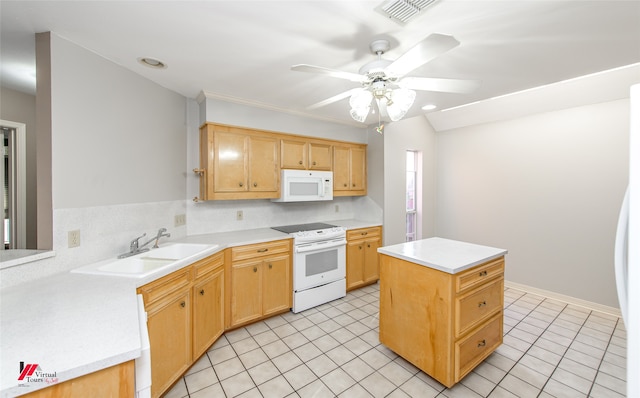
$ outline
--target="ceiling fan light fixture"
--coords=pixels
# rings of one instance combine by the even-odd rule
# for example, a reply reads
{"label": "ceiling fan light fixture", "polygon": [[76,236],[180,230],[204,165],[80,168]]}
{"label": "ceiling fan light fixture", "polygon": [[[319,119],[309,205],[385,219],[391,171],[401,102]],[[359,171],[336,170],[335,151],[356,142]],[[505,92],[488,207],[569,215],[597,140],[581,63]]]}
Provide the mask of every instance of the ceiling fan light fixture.
{"label": "ceiling fan light fixture", "polygon": [[403,118],[411,107],[413,105],[416,95],[415,91],[407,89],[402,88],[396,89],[391,92],[390,100],[387,104],[387,113],[392,121],[397,121]]}
{"label": "ceiling fan light fixture", "polygon": [[352,94],[350,98],[349,103],[351,107],[350,114],[353,119],[359,122],[364,122],[370,110],[371,102],[373,98],[373,94],[368,90],[362,89]]}

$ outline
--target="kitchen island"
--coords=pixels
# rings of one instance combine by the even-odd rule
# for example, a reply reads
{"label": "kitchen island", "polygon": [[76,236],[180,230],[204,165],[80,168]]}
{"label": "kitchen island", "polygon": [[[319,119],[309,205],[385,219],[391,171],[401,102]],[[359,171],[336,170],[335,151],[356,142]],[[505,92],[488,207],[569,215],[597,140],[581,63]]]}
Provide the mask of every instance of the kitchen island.
{"label": "kitchen island", "polygon": [[503,330],[504,282],[504,256],[507,250],[441,238],[432,238],[378,248],[380,259],[380,342],[408,361],[449,388],[459,381],[488,356],[502,343]]}

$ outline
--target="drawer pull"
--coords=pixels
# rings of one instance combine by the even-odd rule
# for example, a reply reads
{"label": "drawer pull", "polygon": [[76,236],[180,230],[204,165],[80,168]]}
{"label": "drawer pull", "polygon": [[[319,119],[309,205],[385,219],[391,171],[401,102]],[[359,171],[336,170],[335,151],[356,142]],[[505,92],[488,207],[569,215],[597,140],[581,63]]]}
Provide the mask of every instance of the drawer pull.
{"label": "drawer pull", "polygon": [[268,248],[264,248],[262,249],[258,249],[257,252],[259,253],[263,253],[268,251]]}
{"label": "drawer pull", "polygon": [[483,302],[479,302],[478,305],[479,308],[487,305],[486,301],[481,301]]}
{"label": "drawer pull", "polygon": [[186,306],[186,302],[184,301],[183,300],[180,304],[180,307],[184,308]]}
{"label": "drawer pull", "polygon": [[477,346],[478,348],[486,346],[486,340],[484,339],[481,341],[479,341]]}
{"label": "drawer pull", "polygon": [[481,277],[487,276],[487,272],[488,271],[484,270],[480,272],[479,275]]}
{"label": "drawer pull", "polygon": [[205,292],[204,289],[201,289],[199,293],[202,297],[203,296]]}
{"label": "drawer pull", "polygon": [[368,234],[368,232],[362,232],[361,235],[363,235],[363,236]]}

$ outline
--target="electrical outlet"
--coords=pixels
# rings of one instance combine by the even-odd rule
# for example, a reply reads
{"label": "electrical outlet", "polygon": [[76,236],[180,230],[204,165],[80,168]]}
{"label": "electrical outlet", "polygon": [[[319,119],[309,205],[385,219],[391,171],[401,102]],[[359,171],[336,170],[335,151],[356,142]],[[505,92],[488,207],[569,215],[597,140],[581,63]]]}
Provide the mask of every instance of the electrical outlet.
{"label": "electrical outlet", "polygon": [[238,221],[242,221],[243,219],[243,212],[242,210],[238,210],[237,212],[236,219]]}
{"label": "electrical outlet", "polygon": [[69,231],[68,234],[68,248],[80,247],[80,230],[75,230],[73,231]]}
{"label": "electrical outlet", "polygon": [[175,227],[184,226],[186,223],[186,215],[184,214],[179,214],[174,216],[174,225]]}
{"label": "electrical outlet", "polygon": [[335,205],[335,212],[338,213],[339,211],[339,205]]}

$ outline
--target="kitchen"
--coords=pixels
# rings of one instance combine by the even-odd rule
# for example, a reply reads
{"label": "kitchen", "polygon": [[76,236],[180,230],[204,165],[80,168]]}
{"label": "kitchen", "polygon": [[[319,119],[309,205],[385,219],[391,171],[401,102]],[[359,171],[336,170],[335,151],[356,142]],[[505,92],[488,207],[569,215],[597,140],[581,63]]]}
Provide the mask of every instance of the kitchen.
{"label": "kitchen", "polygon": [[[617,307],[613,278],[609,268],[615,220],[624,188],[624,172],[628,125],[628,99],[613,97],[599,98],[590,104],[572,97],[572,104],[552,113],[549,109],[503,122],[482,120],[483,124],[456,127],[452,132],[438,133],[425,118],[409,119],[386,125],[384,134],[318,121],[310,123],[298,117],[247,105],[235,104],[205,96],[200,103],[176,94],[54,35],[52,53],[63,55],[55,59],[55,81],[74,82],[69,89],[53,92],[55,126],[70,126],[64,129],[54,128],[53,191],[53,247],[57,256],[22,266],[2,269],[3,288],[37,277],[44,277],[127,251],[129,240],[146,231],[152,233],[160,226],[168,226],[174,238],[211,232],[267,227],[307,221],[372,218],[384,224],[385,244],[397,243],[403,217],[392,193],[404,190],[394,160],[407,149],[421,149],[433,163],[424,166],[424,185],[433,187],[434,196],[425,199],[423,237],[437,235],[509,248],[505,279],[609,307]],[[222,123],[368,144],[368,197],[338,198],[328,204],[275,204],[258,199],[244,202],[196,203],[190,199],[198,195],[198,181],[191,171],[198,164],[198,128],[205,119]],[[81,246],[67,249],[67,231],[81,230]],[[187,214],[187,226],[173,227],[175,214]],[[613,81],[605,83],[614,88],[616,80],[628,81],[612,70]],[[121,98],[127,98],[126,106],[134,113],[122,113]],[[584,194],[595,199],[590,204],[578,201]],[[243,221],[236,220],[239,209],[243,211]],[[77,102],[89,98],[91,106]],[[552,198],[565,198],[559,206]],[[579,273],[581,284],[572,283]],[[85,167],[107,163],[109,167]],[[585,208],[577,208],[570,203],[580,203]],[[536,209],[535,214],[521,209]],[[570,187],[561,183],[570,179]],[[510,132],[523,131],[516,137]],[[547,98],[558,97],[554,91]]]}

